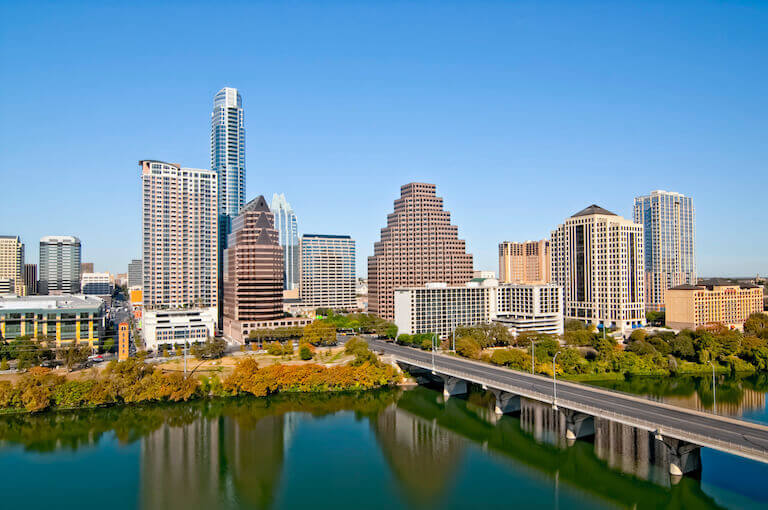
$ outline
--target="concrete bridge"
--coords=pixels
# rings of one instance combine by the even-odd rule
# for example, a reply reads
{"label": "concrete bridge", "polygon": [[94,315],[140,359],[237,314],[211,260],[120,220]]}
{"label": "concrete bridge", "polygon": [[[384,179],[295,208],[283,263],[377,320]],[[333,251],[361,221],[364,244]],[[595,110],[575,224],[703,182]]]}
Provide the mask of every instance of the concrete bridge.
{"label": "concrete bridge", "polygon": [[368,340],[371,348],[389,357],[393,362],[423,370],[443,379],[445,397],[467,393],[469,383],[477,384],[492,392],[496,398],[496,414],[503,414],[521,411],[521,397],[550,404],[559,414],[565,439],[571,441],[594,434],[596,417],[648,431],[668,450],[670,475],[678,476],[701,469],[700,447],[705,447],[763,462],[768,463],[768,426],[678,407],[604,389],[558,380],[555,400],[553,379],[447,355],[418,350],[378,340]]}

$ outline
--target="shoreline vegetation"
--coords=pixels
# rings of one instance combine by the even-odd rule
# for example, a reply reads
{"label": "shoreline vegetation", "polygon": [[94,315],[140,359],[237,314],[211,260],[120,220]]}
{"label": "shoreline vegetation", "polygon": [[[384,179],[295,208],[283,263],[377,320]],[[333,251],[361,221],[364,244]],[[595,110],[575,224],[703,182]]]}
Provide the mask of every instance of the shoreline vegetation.
{"label": "shoreline vegetation", "polygon": [[395,367],[381,362],[362,339],[353,338],[345,345],[345,353],[354,357],[348,364],[329,366],[316,363],[293,365],[279,363],[261,367],[253,357],[246,357],[238,362],[231,373],[222,379],[217,374],[212,376],[185,376],[178,372],[166,372],[138,356],[122,362],[112,361],[100,374],[88,379],[70,379],[54,373],[48,368],[34,367],[20,377],[15,384],[10,381],[0,381],[0,414],[35,413],[52,410],[73,410],[159,402],[184,402],[200,399],[249,395],[262,397],[285,393],[307,393],[361,391],[394,386],[402,380],[401,374]]}
{"label": "shoreline vegetation", "polygon": [[[709,375],[714,370],[718,374],[746,374],[768,370],[768,314],[754,313],[746,320],[743,333],[716,323],[677,333],[670,330],[648,332],[644,329],[634,330],[624,345],[620,345],[613,336],[579,321],[567,321],[564,334],[560,338],[546,334],[525,332],[513,337],[501,324],[481,324],[469,327],[457,327],[455,334],[455,355],[525,372],[532,372],[549,376],[553,376],[553,357],[557,354],[555,368],[559,377],[575,381],[620,380],[635,376]],[[434,335],[429,333],[412,335],[400,334],[395,343],[425,350],[431,350]],[[452,339],[442,341],[440,347],[448,352],[452,346]],[[531,353],[531,343],[533,343],[533,360]]]}

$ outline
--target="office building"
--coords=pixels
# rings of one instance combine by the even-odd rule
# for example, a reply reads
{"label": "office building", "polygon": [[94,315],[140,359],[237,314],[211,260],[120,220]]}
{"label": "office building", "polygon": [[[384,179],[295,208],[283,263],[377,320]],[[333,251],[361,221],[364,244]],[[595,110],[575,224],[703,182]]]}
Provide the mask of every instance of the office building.
{"label": "office building", "polygon": [[87,273],[94,273],[94,263],[92,262],[82,262],[80,266],[81,271],[81,275]]}
{"label": "office building", "polygon": [[496,275],[494,271],[480,270],[476,270],[478,271],[473,271],[473,280],[482,279],[496,279]]}
{"label": "office building", "polygon": [[645,325],[643,242],[643,226],[623,218],[596,205],[592,205],[570,217],[551,234],[552,266],[552,281],[563,287],[565,319],[576,319],[602,327],[613,327],[623,331]]}
{"label": "office building", "polygon": [[534,284],[542,284],[551,282],[551,262],[550,245],[548,240],[541,240],[537,241],[513,242],[505,241],[499,244],[499,281],[505,283]]}
{"label": "office building", "polygon": [[49,295],[74,294],[80,292],[81,244],[79,238],[72,236],[45,236],[40,241],[38,288],[39,295]]}
{"label": "office building", "polygon": [[127,278],[128,282],[127,283],[129,288],[132,287],[139,287],[143,285],[143,267],[141,259],[133,259],[128,265]]}
{"label": "office building", "polygon": [[178,165],[151,160],[139,161],[142,182],[143,294],[145,309],[216,308],[218,303],[217,284],[217,189],[216,174],[210,170],[183,168]]}
{"label": "office building", "polygon": [[242,343],[256,322],[273,320],[283,317],[283,256],[277,231],[274,224],[274,216],[262,195],[247,204],[232,222],[232,230],[228,240],[228,246],[223,255],[224,264],[223,299],[223,330],[225,336]]}
{"label": "office building", "polygon": [[304,234],[301,239],[301,275],[300,298],[303,306],[316,308],[320,307],[336,309],[353,309],[357,306],[355,293],[356,285],[355,258],[355,242],[349,235],[336,235]]}
{"label": "office building", "polygon": [[498,322],[504,325],[514,335],[524,332],[535,332],[559,335],[563,333],[563,314],[562,287],[550,284],[529,285],[513,284],[500,284],[496,279],[485,279],[460,285],[450,286],[444,283],[430,283],[423,286],[395,290],[395,323],[402,334],[436,333],[440,337],[449,337],[456,327]]}
{"label": "office building", "polygon": [[173,348],[186,344],[205,343],[209,337],[213,337],[216,329],[217,313],[216,308],[199,308],[197,309],[156,310],[145,310],[143,314],[143,333],[145,345],[148,350],[158,350],[164,347]]}
{"label": "office building", "polygon": [[744,323],[751,313],[763,312],[763,290],[761,286],[748,283],[734,284],[729,282],[709,281],[696,285],[685,284],[667,289],[665,298],[666,308],[665,318],[667,326],[676,329],[694,329],[708,324],[719,323],[729,328],[743,330]]}
{"label": "office building", "polygon": [[63,295],[54,296],[0,297],[0,336],[9,341],[21,336],[27,336],[52,343],[57,346],[74,341],[78,343],[87,343],[92,346],[98,344],[103,336],[105,325],[105,303],[99,297]]}
{"label": "office building", "polygon": [[394,319],[394,292],[396,288],[419,286],[432,282],[445,282],[450,285],[464,284],[472,278],[473,268],[473,256],[466,253],[465,241],[458,238],[458,227],[450,224],[450,213],[443,209],[443,199],[436,196],[436,185],[423,183],[409,183],[401,187],[401,195],[394,203],[394,212],[387,216],[387,226],[382,229],[380,240],[374,244],[374,255],[368,258],[368,311],[388,320]]}
{"label": "office building", "polygon": [[24,278],[26,289],[26,295],[35,295],[38,293],[37,284],[38,280],[37,271],[37,264],[25,264],[24,271]]}
{"label": "office building", "polygon": [[14,293],[17,295],[25,295],[24,266],[24,246],[21,242],[19,236],[0,235],[0,280],[5,281],[4,289],[0,289],[1,293]]}
{"label": "office building", "polygon": [[662,312],[665,308],[665,294],[667,289],[683,285],[694,285],[696,281],[694,249],[695,229],[695,213],[691,198],[678,193],[657,190],[648,195],[635,198],[634,205],[634,221],[644,226],[645,301],[647,310]]}
{"label": "office building", "polygon": [[109,272],[103,272],[99,273],[84,273],[81,278],[81,288],[83,294],[88,295],[108,296],[112,294],[112,283],[110,282],[111,276]]}
{"label": "office building", "polygon": [[270,209],[274,216],[275,220],[275,227],[279,234],[279,240],[280,244],[283,249],[284,267],[284,290],[289,291],[299,288],[299,274],[300,270],[299,263],[300,258],[298,229],[296,216],[293,210],[283,194],[273,194]]}

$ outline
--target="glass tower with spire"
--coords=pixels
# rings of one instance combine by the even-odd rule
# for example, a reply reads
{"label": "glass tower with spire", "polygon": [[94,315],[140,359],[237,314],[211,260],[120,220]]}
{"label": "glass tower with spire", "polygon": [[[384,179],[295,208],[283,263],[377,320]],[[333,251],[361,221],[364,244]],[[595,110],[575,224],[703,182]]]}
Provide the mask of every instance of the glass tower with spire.
{"label": "glass tower with spire", "polygon": [[219,249],[226,248],[227,235],[231,230],[231,220],[238,215],[245,202],[245,139],[244,114],[241,95],[236,88],[225,87],[218,91],[214,98],[213,110],[211,116],[211,169],[217,173],[218,183]]}
{"label": "glass tower with spire", "polygon": [[296,215],[287,201],[284,194],[273,194],[270,208],[275,217],[275,227],[279,233],[279,242],[283,249],[284,257],[284,286],[285,290],[292,290],[298,287],[299,283],[299,241]]}

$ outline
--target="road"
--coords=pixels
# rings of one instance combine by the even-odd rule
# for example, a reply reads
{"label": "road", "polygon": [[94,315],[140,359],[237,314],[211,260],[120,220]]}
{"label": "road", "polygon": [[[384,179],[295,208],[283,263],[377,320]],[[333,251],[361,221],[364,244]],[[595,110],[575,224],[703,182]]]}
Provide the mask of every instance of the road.
{"label": "road", "polygon": [[[646,400],[642,398],[579,384],[557,381],[557,406],[564,407],[650,430],[661,429],[663,436],[675,438],[768,463],[768,426],[754,424],[731,418],[717,416]],[[552,379],[446,355],[438,354],[434,356],[434,371],[455,376],[474,382],[483,382],[489,387],[552,403],[554,385]],[[372,348],[406,363],[411,360],[423,368],[431,368],[433,353],[378,340],[368,339]]]}

